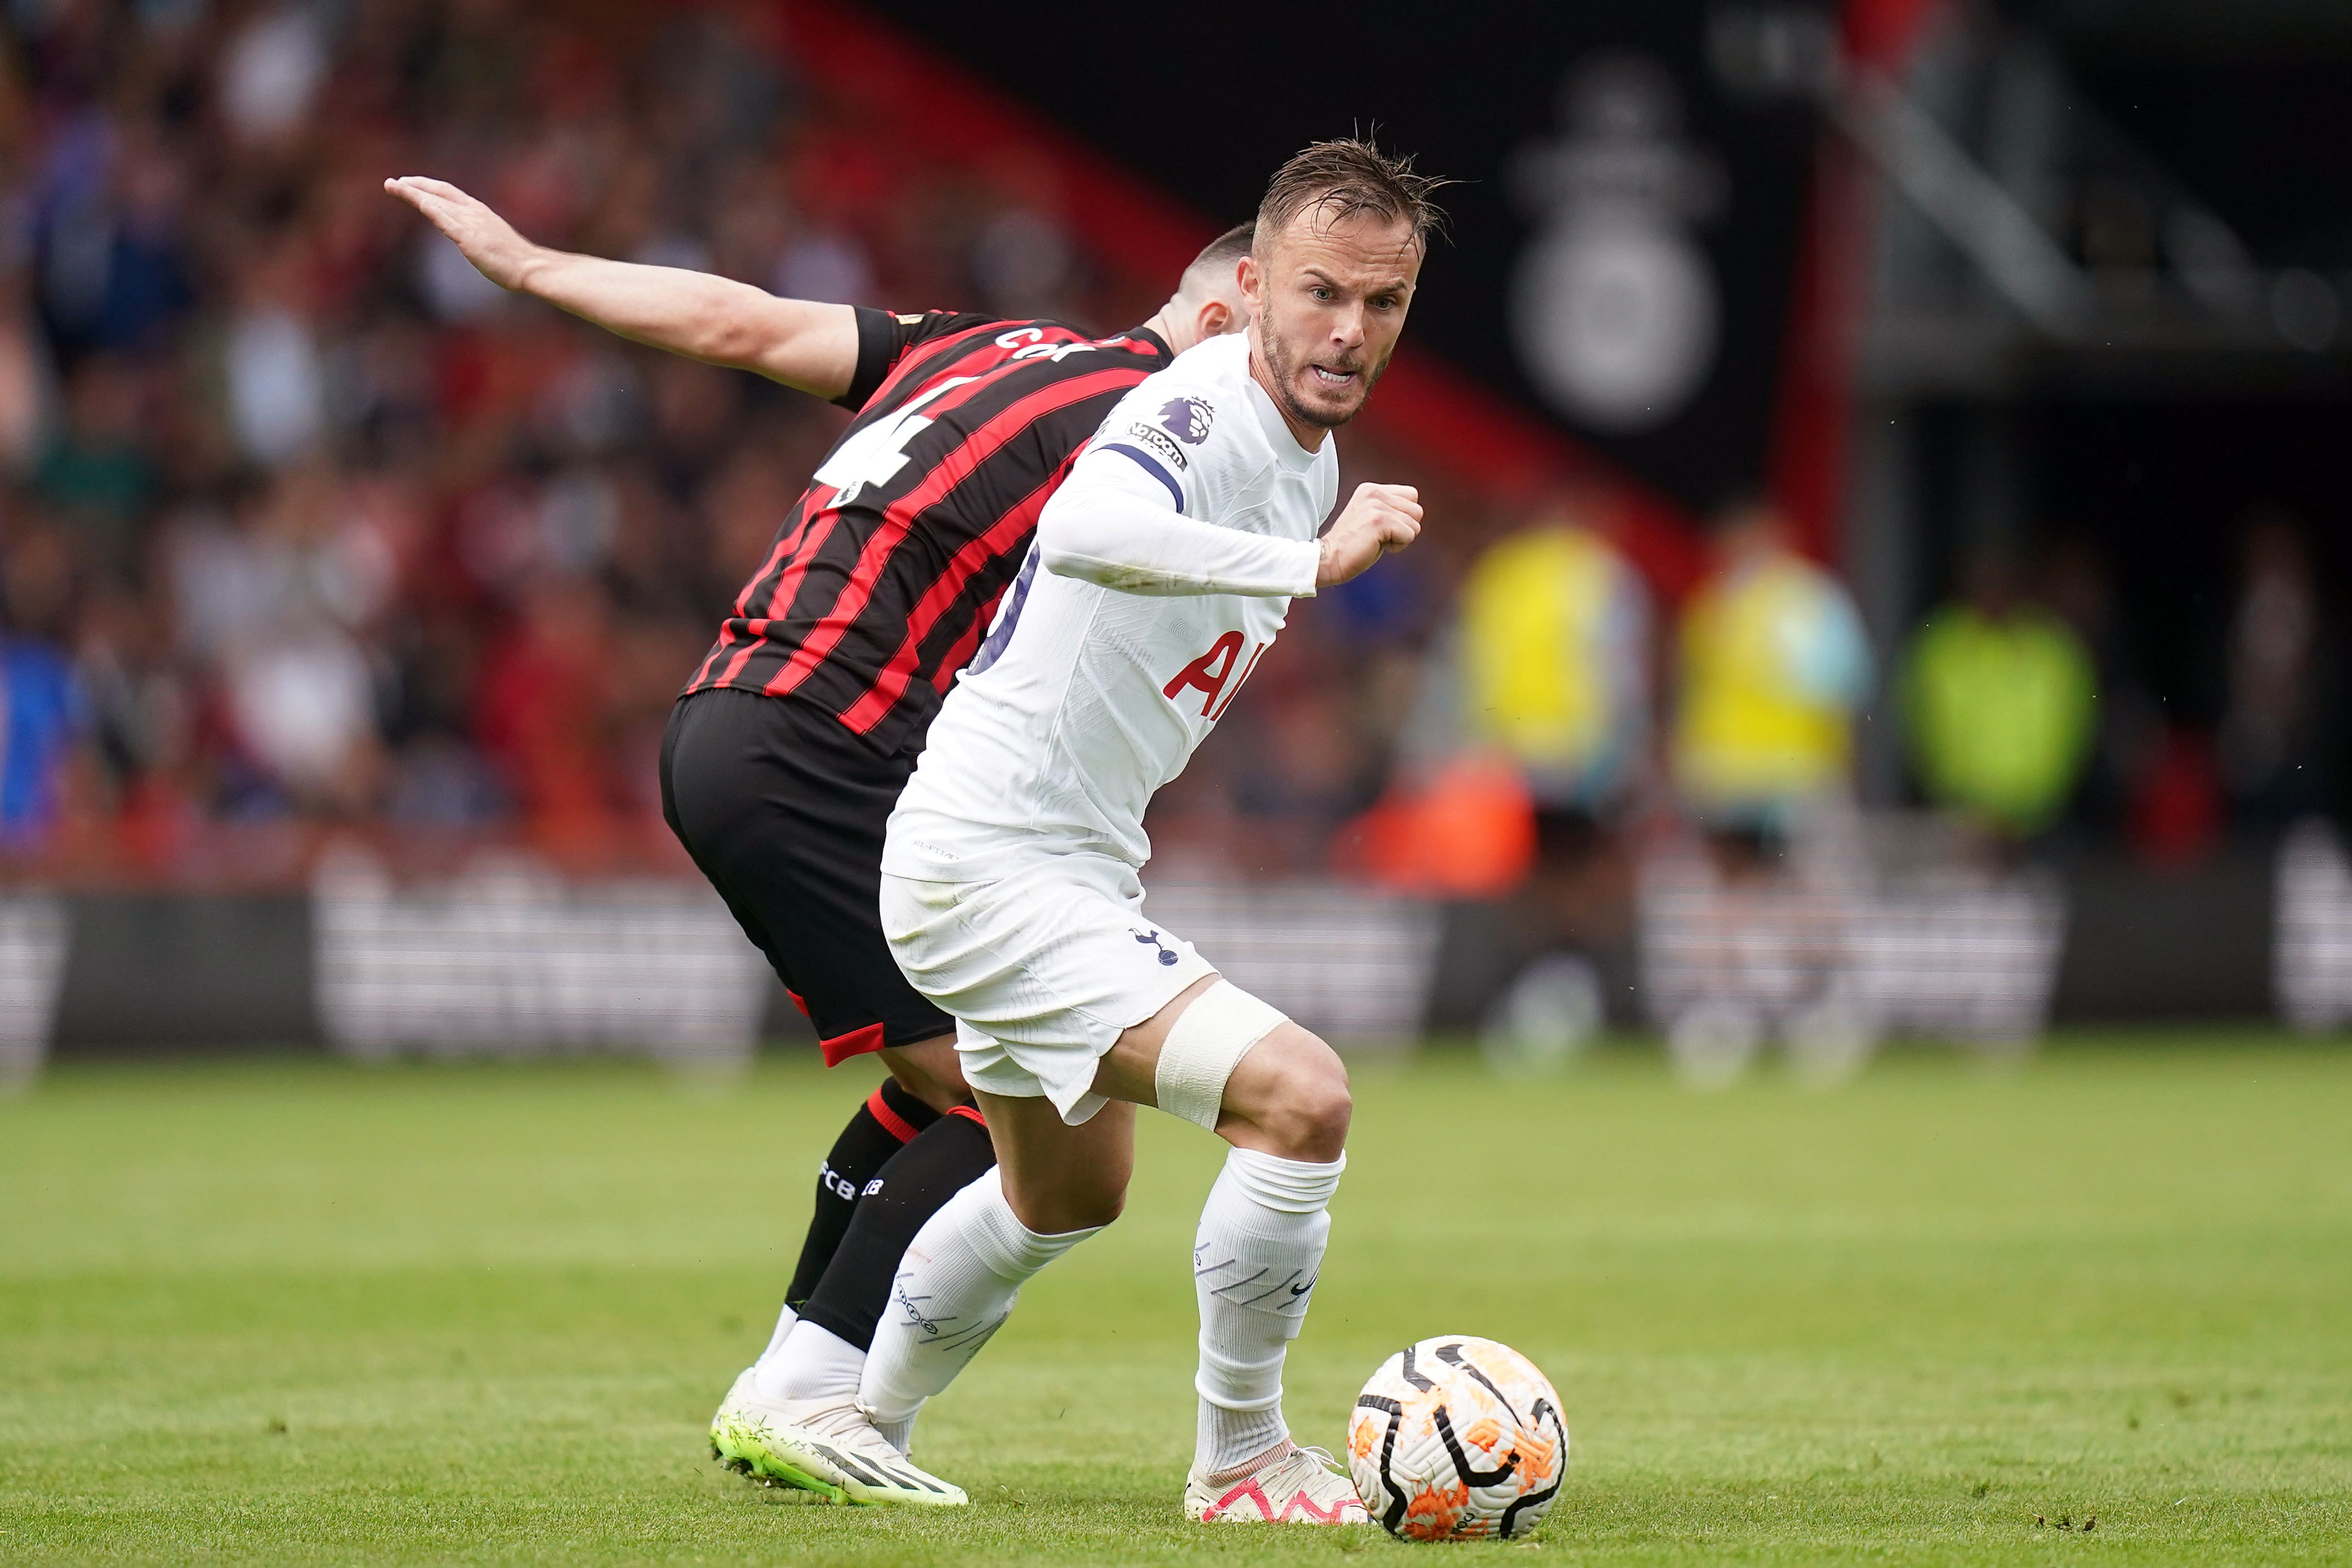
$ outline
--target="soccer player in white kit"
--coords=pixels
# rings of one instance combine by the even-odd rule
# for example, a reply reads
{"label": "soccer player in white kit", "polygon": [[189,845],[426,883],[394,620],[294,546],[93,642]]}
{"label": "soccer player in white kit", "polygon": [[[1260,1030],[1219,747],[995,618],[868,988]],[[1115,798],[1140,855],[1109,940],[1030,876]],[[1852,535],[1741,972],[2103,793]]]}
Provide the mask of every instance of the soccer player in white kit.
{"label": "soccer player in white kit", "polygon": [[1187,940],[1148,918],[1137,873],[1150,853],[1140,820],[1154,791],[1182,769],[1282,627],[1289,599],[1351,578],[1417,535],[1422,511],[1410,487],[1365,484],[1318,540],[1338,493],[1331,430],[1358,413],[1398,341],[1435,214],[1429,178],[1358,141],[1312,146],[1276,172],[1260,209],[1252,254],[1238,263],[1250,330],[1192,349],[1127,394],[1042,514],[1034,547],[980,653],[946,701],[887,829],[880,896],[883,931],[910,983],[959,1020],[957,1047],[996,1145],[1002,1166],[950,1199],[908,1247],[863,1375],[858,1404],[886,1427],[946,1385],[1007,1316],[1020,1283],[1118,1216],[1132,1166],[1134,1107],[1151,1104],[1213,1130],[1233,1146],[1203,1210],[1193,1255],[1201,1328],[1197,1446],[1184,1500],[1192,1519],[1338,1523],[1367,1519],[1348,1479],[1291,1439],[1280,1408],[1281,1368],[1318,1277],[1351,1107],[1343,1064],[1325,1042],[1222,978]]}

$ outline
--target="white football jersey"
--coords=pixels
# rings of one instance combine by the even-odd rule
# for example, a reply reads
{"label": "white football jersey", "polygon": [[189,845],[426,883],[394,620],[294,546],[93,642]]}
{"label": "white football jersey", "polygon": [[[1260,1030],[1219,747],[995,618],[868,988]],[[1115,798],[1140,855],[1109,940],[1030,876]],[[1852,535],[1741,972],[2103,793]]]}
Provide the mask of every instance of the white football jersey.
{"label": "white football jersey", "polygon": [[1313,453],[1301,448],[1249,370],[1246,333],[1207,340],[1137,385],[1114,410],[1041,516],[1037,537],[982,645],[932,722],[926,747],[890,821],[882,869],[899,877],[954,882],[999,875],[1010,862],[1040,853],[1101,852],[1139,868],[1150,854],[1141,819],[1154,792],[1180,773],[1283,627],[1291,596],[1314,592],[1318,528],[1336,503],[1339,461],[1328,435]]}

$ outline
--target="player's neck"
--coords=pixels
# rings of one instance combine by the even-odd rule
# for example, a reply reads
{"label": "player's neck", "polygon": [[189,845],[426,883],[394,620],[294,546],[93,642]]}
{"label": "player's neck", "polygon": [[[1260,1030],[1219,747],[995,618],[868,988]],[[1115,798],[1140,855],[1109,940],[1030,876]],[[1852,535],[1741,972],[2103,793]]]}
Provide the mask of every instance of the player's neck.
{"label": "player's neck", "polygon": [[1171,298],[1156,313],[1142,324],[1141,329],[1152,332],[1168,347],[1171,354],[1181,354],[1199,341],[1197,328],[1188,332],[1185,329],[1178,299]]}

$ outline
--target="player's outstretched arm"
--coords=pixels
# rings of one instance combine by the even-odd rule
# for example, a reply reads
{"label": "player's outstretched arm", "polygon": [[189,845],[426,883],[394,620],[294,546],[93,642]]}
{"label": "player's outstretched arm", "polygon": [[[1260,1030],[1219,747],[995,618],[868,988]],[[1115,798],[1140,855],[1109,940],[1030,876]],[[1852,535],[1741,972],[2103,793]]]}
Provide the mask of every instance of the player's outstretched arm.
{"label": "player's outstretched arm", "polygon": [[686,269],[625,263],[558,251],[526,239],[488,205],[446,182],[413,175],[385,181],[386,192],[412,206],[440,229],[485,276],[503,288],[529,294],[635,341],[718,365],[746,370],[830,400],[848,391],[855,373],[859,344],[855,316],[850,307],[782,298],[744,283]]}

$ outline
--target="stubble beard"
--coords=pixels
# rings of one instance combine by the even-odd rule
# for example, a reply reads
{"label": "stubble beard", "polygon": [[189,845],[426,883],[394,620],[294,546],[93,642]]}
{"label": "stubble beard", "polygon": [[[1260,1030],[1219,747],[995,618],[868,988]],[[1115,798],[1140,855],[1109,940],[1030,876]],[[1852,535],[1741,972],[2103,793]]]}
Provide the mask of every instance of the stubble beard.
{"label": "stubble beard", "polygon": [[1348,423],[1360,412],[1385,369],[1386,361],[1360,370],[1363,388],[1354,405],[1344,413],[1335,414],[1307,406],[1301,401],[1294,386],[1298,361],[1291,357],[1276,332],[1261,329],[1259,350],[1264,355],[1277,401],[1287,416],[1303,425],[1330,431]]}

